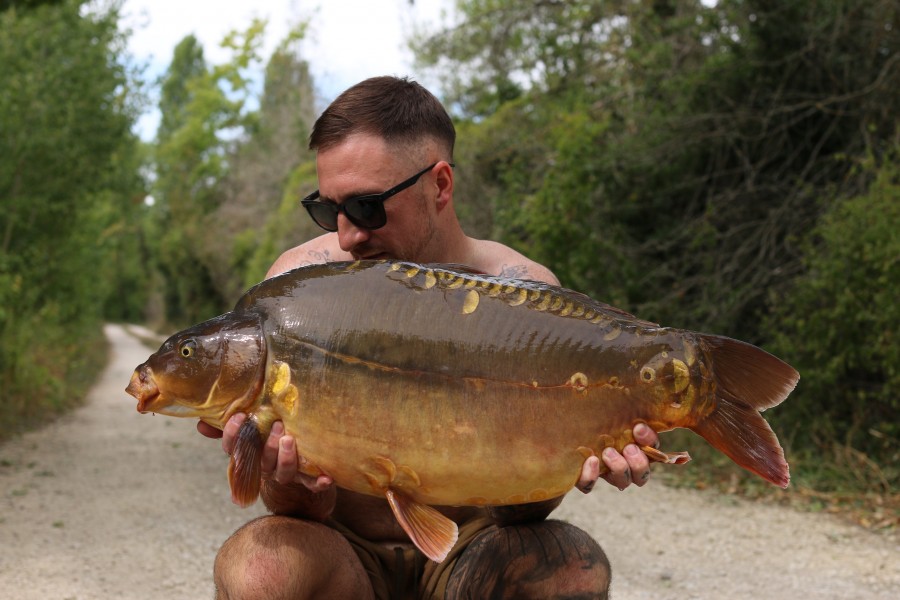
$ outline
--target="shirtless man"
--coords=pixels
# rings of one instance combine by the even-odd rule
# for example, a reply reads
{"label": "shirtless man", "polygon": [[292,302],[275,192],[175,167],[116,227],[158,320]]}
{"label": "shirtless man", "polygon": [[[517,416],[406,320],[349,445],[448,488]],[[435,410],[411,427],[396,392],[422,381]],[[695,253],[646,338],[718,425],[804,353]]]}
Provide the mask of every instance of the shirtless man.
{"label": "shirtless man", "polygon": [[[352,599],[383,598],[607,598],[611,570],[602,549],[586,533],[567,523],[543,519],[560,504],[561,498],[541,503],[489,509],[466,507],[440,509],[460,526],[460,542],[441,565],[429,561],[409,542],[385,500],[337,489],[326,475],[314,479],[299,473],[295,440],[276,422],[262,454],[262,498],[272,514],[248,523],[227,540],[217,556],[214,575],[218,597],[236,600],[318,598]],[[316,151],[320,190],[303,201],[313,220],[330,232],[283,253],[270,268],[267,278],[303,265],[332,261],[393,258],[423,263],[434,262],[464,264],[486,273],[559,284],[550,270],[500,243],[470,238],[461,229],[453,205],[453,149],[456,131],[444,108],[433,95],[416,83],[388,76],[362,81],[339,96],[317,121],[310,138],[310,148]],[[632,443],[621,454],[608,448],[601,457],[609,471],[602,478],[620,489],[646,483],[650,472],[647,457]],[[200,422],[198,430],[209,437],[223,436],[223,449],[230,454],[244,415],[234,415],[221,433]],[[600,458],[593,456],[585,461],[577,487],[587,494],[600,475]],[[639,424],[633,432],[638,444],[658,445],[656,433]]]}

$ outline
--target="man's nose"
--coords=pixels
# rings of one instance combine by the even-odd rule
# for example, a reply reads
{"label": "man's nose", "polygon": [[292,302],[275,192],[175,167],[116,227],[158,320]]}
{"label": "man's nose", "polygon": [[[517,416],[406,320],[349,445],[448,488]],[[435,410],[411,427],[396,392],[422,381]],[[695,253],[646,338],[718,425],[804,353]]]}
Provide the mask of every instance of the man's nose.
{"label": "man's nose", "polygon": [[370,230],[355,226],[343,213],[339,213],[337,220],[339,243],[340,248],[346,252],[350,252],[360,244],[368,240],[371,235]]}

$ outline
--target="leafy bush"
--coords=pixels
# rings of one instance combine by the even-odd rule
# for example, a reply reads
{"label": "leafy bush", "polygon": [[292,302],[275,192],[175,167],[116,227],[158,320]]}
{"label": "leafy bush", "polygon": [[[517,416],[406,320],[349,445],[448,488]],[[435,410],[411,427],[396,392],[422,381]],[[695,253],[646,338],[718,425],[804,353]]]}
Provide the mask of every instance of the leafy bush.
{"label": "leafy bush", "polygon": [[767,327],[774,342],[771,348],[799,369],[802,379],[794,395],[773,413],[773,417],[798,445],[813,450],[827,450],[817,458],[826,463],[837,457],[836,469],[852,469],[855,474],[867,473],[868,484],[884,488],[893,487],[900,471],[897,467],[900,450],[897,441],[900,434],[900,339],[900,301],[900,167],[889,158],[875,173],[875,179],[866,194],[837,203],[810,234],[805,262],[807,270],[782,301],[772,301],[777,308]]}

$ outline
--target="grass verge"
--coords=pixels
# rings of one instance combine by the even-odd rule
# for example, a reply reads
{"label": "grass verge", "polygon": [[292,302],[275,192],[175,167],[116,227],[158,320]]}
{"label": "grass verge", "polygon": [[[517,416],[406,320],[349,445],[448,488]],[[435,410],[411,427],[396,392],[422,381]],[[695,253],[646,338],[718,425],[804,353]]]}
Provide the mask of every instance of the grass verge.
{"label": "grass verge", "polygon": [[661,444],[665,451],[686,450],[692,455],[692,462],[680,467],[656,467],[653,474],[671,487],[695,489],[710,489],[755,501],[788,506],[798,510],[831,514],[869,530],[900,534],[900,495],[881,469],[870,460],[851,449],[838,446],[817,453],[786,450],[786,456],[791,467],[791,484],[786,490],[776,487],[743,469],[691,432],[677,430],[663,434]]}
{"label": "grass verge", "polygon": [[0,381],[3,385],[0,394],[0,443],[24,432],[38,427],[53,419],[58,418],[84,402],[87,393],[107,364],[109,357],[109,344],[103,333],[101,323],[95,326],[82,328],[78,335],[68,337],[49,333],[45,335],[32,335],[14,370],[0,374]]}

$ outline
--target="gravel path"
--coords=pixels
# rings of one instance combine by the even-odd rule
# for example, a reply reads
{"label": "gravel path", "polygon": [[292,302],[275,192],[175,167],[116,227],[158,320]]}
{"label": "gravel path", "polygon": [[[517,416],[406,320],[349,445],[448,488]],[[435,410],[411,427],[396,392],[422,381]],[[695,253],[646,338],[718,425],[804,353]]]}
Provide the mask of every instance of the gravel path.
{"label": "gravel path", "polygon": [[[123,392],[134,367],[147,358],[149,351],[118,325],[105,329],[113,348],[111,363],[81,409],[50,425],[0,446],[0,598],[9,600],[131,598],[147,600],[212,598],[211,569],[216,549],[233,530],[260,512],[258,506],[244,511],[230,504],[225,473],[227,461],[218,444],[195,433],[193,421],[137,414],[134,401]],[[615,599],[836,599],[858,598],[894,600],[900,596],[900,548],[896,536],[873,534],[823,515],[798,513],[787,508],[749,503],[713,493],[671,489],[652,481],[643,488],[620,492],[603,485],[587,497],[573,492],[554,516],[580,525],[602,543],[613,565],[613,595]]]}

